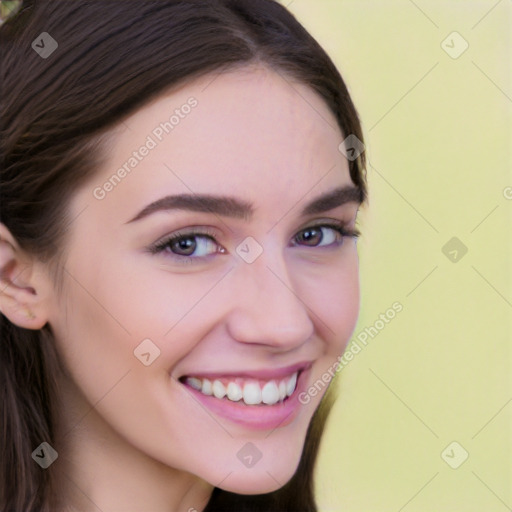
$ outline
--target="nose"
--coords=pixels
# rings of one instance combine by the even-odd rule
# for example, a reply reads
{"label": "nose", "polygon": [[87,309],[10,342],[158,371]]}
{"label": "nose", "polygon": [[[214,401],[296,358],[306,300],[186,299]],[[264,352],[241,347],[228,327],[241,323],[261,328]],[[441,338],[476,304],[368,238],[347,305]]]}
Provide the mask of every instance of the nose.
{"label": "nose", "polygon": [[293,350],[308,341],[314,333],[314,323],[311,317],[312,311],[295,283],[301,279],[298,275],[290,276],[290,272],[283,257],[272,256],[267,250],[258,259],[250,264],[241,261],[234,271],[233,306],[227,319],[227,328],[230,335],[236,340],[240,342],[272,346],[283,351]]}

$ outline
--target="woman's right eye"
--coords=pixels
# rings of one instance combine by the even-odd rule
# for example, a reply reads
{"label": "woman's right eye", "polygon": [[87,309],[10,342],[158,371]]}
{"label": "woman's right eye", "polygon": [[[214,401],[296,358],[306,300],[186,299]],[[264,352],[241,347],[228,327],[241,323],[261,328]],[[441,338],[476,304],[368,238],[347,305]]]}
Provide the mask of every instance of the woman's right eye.
{"label": "woman's right eye", "polygon": [[225,249],[219,245],[214,236],[214,232],[204,231],[179,232],[164,238],[148,249],[153,254],[163,254],[175,259],[179,262],[189,262],[193,260],[206,258],[217,253],[226,253]]}

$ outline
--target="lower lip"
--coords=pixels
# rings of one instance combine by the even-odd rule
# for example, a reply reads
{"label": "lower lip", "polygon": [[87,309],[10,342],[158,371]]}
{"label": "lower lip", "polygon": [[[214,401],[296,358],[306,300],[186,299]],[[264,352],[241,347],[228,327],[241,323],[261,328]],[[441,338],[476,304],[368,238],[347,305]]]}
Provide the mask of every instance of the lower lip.
{"label": "lower lip", "polygon": [[247,405],[241,400],[237,402],[233,402],[226,398],[220,399],[211,396],[205,395],[199,391],[185,384],[180,383],[202,404],[215,414],[231,421],[235,423],[254,430],[272,430],[289,425],[297,416],[299,410],[302,405],[298,399],[299,394],[303,391],[309,372],[309,368],[300,372],[298,377],[295,391],[283,402],[279,402],[273,405]]}

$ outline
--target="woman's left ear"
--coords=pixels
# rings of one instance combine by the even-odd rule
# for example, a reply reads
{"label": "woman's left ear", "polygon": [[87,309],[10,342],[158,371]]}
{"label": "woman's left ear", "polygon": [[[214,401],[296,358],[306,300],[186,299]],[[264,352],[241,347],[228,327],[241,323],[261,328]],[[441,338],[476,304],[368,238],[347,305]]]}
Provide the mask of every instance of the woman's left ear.
{"label": "woman's left ear", "polygon": [[50,282],[42,271],[41,263],[32,258],[23,252],[10,232],[4,224],[0,223],[0,311],[15,325],[28,329],[40,329],[48,322],[48,299]]}

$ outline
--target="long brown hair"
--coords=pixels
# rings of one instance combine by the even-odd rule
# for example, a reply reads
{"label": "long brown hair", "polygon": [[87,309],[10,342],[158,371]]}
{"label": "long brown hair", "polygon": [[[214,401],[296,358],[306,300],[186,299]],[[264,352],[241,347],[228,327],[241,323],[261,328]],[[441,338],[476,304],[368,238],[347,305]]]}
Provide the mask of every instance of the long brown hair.
{"label": "long brown hair", "polygon": [[[57,288],[61,280],[61,267],[66,231],[69,222],[67,204],[74,190],[94,173],[106,151],[101,136],[123,119],[175,85],[214,72],[231,69],[259,61],[282,74],[307,85],[319,94],[336,117],[341,133],[363,139],[359,119],[342,77],[327,54],[289,11],[273,0],[25,0],[20,10],[0,27],[0,220],[10,231],[21,248],[50,265]],[[0,512],[51,512],[57,502],[55,476],[51,467],[43,471],[31,458],[32,451],[43,441],[55,442],[55,420],[58,413],[56,377],[61,365],[49,324],[38,330],[27,330],[13,324],[0,313]],[[315,414],[309,428],[299,467],[291,480],[277,492],[256,496],[237,495],[215,488],[205,511],[272,511],[315,512],[313,471],[321,435],[333,399],[329,391]],[[366,201],[365,153],[349,162],[351,178]],[[31,46],[41,33],[48,33],[59,45],[46,59]]]}

